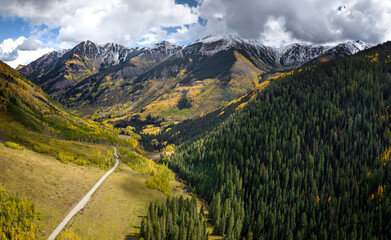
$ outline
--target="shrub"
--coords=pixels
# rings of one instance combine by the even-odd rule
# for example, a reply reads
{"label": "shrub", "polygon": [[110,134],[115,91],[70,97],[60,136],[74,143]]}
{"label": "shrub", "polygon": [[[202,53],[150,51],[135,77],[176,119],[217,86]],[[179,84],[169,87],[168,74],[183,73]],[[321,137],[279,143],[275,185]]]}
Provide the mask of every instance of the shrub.
{"label": "shrub", "polygon": [[144,174],[147,174],[154,177],[149,179],[148,179],[146,183],[149,188],[156,189],[162,192],[168,196],[172,195],[171,194],[171,190],[169,182],[174,179],[174,175],[172,171],[165,165],[160,165],[144,157],[129,149],[123,147],[119,147],[119,154],[122,162],[125,163],[129,166],[134,170]]}
{"label": "shrub", "polygon": [[66,229],[68,230],[61,231],[58,237],[56,238],[59,240],[71,240],[69,239],[76,240],[80,240],[81,238],[75,233],[71,230],[70,229]]}
{"label": "shrub", "polygon": [[4,143],[5,146],[9,148],[23,150],[25,147],[18,144],[14,142],[12,142],[8,141]]}
{"label": "shrub", "polygon": [[24,199],[17,195],[10,194],[3,189],[1,185],[0,186],[0,239],[37,239],[37,236],[40,231],[37,225],[40,215],[35,205],[29,199]]}
{"label": "shrub", "polygon": [[37,144],[33,144],[33,151],[40,153],[46,153],[46,154],[51,152],[51,148],[48,146],[42,144],[36,143]]}
{"label": "shrub", "polygon": [[147,180],[146,183],[149,188],[158,190],[164,193],[165,195],[170,196],[171,196],[171,191],[169,183],[170,180],[168,176],[161,171],[155,173],[153,177]]}
{"label": "shrub", "polygon": [[89,165],[89,163],[86,158],[82,156],[78,156],[74,162],[78,165],[82,166]]}
{"label": "shrub", "polygon": [[56,158],[61,162],[65,163],[72,162],[75,160],[75,156],[72,153],[61,151],[59,152],[58,153],[58,154]]}

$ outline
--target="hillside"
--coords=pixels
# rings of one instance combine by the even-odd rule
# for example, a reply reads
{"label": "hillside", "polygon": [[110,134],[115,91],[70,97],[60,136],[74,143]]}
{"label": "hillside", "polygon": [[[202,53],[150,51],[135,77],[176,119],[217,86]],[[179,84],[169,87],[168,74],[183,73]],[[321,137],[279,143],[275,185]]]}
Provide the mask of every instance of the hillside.
{"label": "hillside", "polygon": [[82,120],[67,112],[57,103],[37,86],[13,69],[0,61],[0,87],[1,117],[11,121],[2,124],[7,126],[13,120],[22,124],[28,130],[39,132],[49,132],[52,134],[57,134],[66,139],[75,139],[96,142],[114,142],[119,141],[115,133],[102,127],[91,121]]}
{"label": "hillside", "polygon": [[[221,107],[202,116],[182,121],[182,122],[164,125],[161,124],[159,128],[157,123],[151,127],[144,130],[142,135],[142,143],[145,149],[152,151],[157,150],[162,150],[167,146],[171,144],[180,145],[186,142],[190,142],[202,137],[205,133],[210,131],[220,125],[225,120],[233,114],[245,106],[250,102],[255,100],[257,95],[267,87],[270,83],[272,81],[284,74],[274,74],[276,75],[271,75],[263,82],[249,91],[244,95],[230,102],[223,107]],[[157,131],[147,131],[155,129]]]}
{"label": "hillside", "polygon": [[117,126],[138,125],[147,125],[147,118],[165,122],[176,122],[204,115],[220,107],[241,96],[265,80],[264,75],[271,73],[285,72],[308,62],[329,51],[337,52],[332,57],[351,55],[370,46],[362,42],[349,42],[342,44],[345,48],[337,48],[333,46],[314,46],[306,44],[297,44],[288,46],[278,51],[254,41],[242,39],[232,35],[210,35],[199,39],[186,46],[178,46],[165,42],[144,48],[127,48],[123,46],[114,44],[98,45],[89,41],[81,43],[72,49],[51,53],[44,56],[19,70],[53,97],[68,107],[75,109],[83,115],[98,121],[110,122]]}
{"label": "hillside", "polygon": [[[0,237],[4,233],[9,238],[19,235],[29,239],[46,238],[69,212],[114,163],[113,151],[109,144],[117,145],[121,161],[120,167],[102,185],[92,197],[80,214],[76,215],[68,226],[71,230],[62,232],[59,238],[76,234],[83,238],[104,239],[120,239],[129,234],[136,234],[141,222],[140,217],[146,212],[150,201],[163,202],[167,196],[190,196],[182,190],[181,183],[174,180],[173,173],[165,166],[159,165],[137,153],[143,151],[139,148],[137,139],[130,136],[117,137],[117,132],[108,125],[102,125],[75,117],[33,83],[4,63],[0,62],[0,99],[1,105],[0,120],[0,202],[0,214],[6,214],[5,221],[0,220]],[[11,211],[19,219],[17,224],[9,220],[7,211]],[[13,206],[12,201],[22,203]],[[2,187],[7,191],[5,196]]]}
{"label": "hillside", "polygon": [[292,73],[274,80],[250,102],[231,116],[212,131],[207,131],[200,140],[182,145],[173,155],[165,157],[164,161],[183,179],[187,181],[192,190],[210,202],[209,218],[215,227],[215,233],[224,235],[228,239],[334,239],[387,239],[391,232],[391,209],[389,185],[391,173],[390,161],[391,129],[390,124],[391,86],[391,41],[350,57],[343,58],[296,70]]}

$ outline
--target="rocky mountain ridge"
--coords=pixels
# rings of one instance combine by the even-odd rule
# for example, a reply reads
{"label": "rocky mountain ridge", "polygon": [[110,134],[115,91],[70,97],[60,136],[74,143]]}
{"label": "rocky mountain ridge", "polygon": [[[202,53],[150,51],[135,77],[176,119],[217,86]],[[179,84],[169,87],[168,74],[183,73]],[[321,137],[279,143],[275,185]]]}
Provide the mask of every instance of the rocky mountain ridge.
{"label": "rocky mountain ridge", "polygon": [[292,44],[282,49],[277,50],[263,45],[256,41],[242,39],[234,35],[210,35],[199,39],[185,46],[180,46],[164,41],[148,47],[138,48],[130,48],[120,45],[111,43],[105,44],[96,44],[90,41],[83,42],[71,49],[52,52],[45,55],[26,66],[19,69],[22,74],[40,86],[48,93],[66,106],[77,109],[84,115],[88,115],[98,120],[112,120],[124,122],[135,117],[145,119],[149,116],[162,118],[169,121],[179,121],[201,115],[214,110],[241,96],[267,79],[267,75],[287,71],[305,64],[314,64],[325,59],[329,59],[353,54],[371,46],[360,41],[342,43],[336,46],[315,46],[307,44]]}

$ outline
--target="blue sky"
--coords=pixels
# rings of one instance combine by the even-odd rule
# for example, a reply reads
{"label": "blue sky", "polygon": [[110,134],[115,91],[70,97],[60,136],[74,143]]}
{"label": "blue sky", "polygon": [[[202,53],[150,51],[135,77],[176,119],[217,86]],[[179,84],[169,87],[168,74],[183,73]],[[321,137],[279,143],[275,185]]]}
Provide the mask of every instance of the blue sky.
{"label": "blue sky", "polygon": [[11,38],[17,38],[21,36],[30,35],[30,28],[29,24],[25,22],[22,18],[17,18],[17,17],[9,19],[4,19],[2,16],[0,24],[0,41],[1,43],[4,39]]}
{"label": "blue sky", "polygon": [[208,34],[235,34],[241,38],[257,40],[263,44],[277,48],[293,42],[304,42],[316,44],[328,44],[351,40],[361,40],[375,44],[391,39],[391,29],[388,24],[391,20],[391,0],[272,0],[158,0],[111,0],[41,0],[37,1],[23,0],[14,1],[0,0],[0,59],[15,67],[19,64],[27,64],[47,52],[57,49],[71,48],[81,41],[90,40],[99,43],[116,42],[130,47],[139,46],[147,46],[165,40],[179,44],[186,44]]}

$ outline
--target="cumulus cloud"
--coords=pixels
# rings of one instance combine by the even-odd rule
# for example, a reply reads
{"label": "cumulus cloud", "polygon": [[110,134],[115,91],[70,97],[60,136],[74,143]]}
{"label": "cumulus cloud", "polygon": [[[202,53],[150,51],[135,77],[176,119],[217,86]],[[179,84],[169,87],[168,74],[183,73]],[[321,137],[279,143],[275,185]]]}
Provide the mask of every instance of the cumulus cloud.
{"label": "cumulus cloud", "polygon": [[19,54],[18,55],[18,50],[16,49],[12,50],[14,51],[8,52],[0,52],[0,60],[6,62],[12,61],[18,58]]}
{"label": "cumulus cloud", "polygon": [[[31,34],[42,40],[42,36],[49,33],[48,29],[56,29],[56,42],[51,42],[52,46],[72,46],[76,43],[86,40],[90,40],[100,43],[113,42],[129,45],[148,45],[165,39],[174,42],[188,42],[209,34],[225,33],[236,34],[240,37],[259,40],[265,44],[276,47],[296,41],[316,43],[320,44],[359,39],[374,44],[391,39],[391,28],[388,24],[391,20],[391,0],[298,0],[294,1],[286,0],[248,0],[244,1],[234,0],[197,0],[199,5],[176,4],[176,0],[82,0],[0,0],[0,15],[7,18],[19,17],[28,22],[35,31]],[[33,39],[26,42],[22,50],[29,50],[40,49],[39,41]],[[9,51],[9,58],[15,57],[15,52]],[[167,31],[174,28],[175,32]],[[179,1],[186,4],[186,0]]]}
{"label": "cumulus cloud", "polygon": [[285,27],[285,19],[281,17],[279,18],[270,17],[266,23],[265,26],[264,31],[261,35],[261,39],[263,39],[262,41],[265,45],[277,48],[291,43],[293,42],[297,42],[298,40],[292,37],[292,33],[288,32],[287,31]]}
{"label": "cumulus cloud", "polygon": [[58,41],[74,42],[77,43],[88,39],[98,43],[113,42],[128,44],[151,35],[151,31],[165,27],[169,27],[182,26],[186,24],[192,24],[197,22],[198,17],[191,7],[184,5],[176,4],[174,0],[147,0],[137,1],[115,0],[111,1],[103,0],[70,0],[66,1],[60,0],[37,0],[33,1],[21,0],[10,1],[6,0],[0,0],[0,15],[7,17],[21,17],[27,20],[33,25],[39,25],[44,24],[51,28],[59,28]]}
{"label": "cumulus cloud", "polygon": [[0,60],[7,62],[12,61],[18,58],[18,46],[19,46],[27,39],[24,37],[20,37],[14,40],[10,38],[3,40],[3,41],[0,45]]}
{"label": "cumulus cloud", "polygon": [[40,41],[38,41],[36,37],[33,36],[29,38],[24,40],[24,42],[17,47],[19,50],[24,51],[33,51],[38,49],[41,48],[42,44]]}
{"label": "cumulus cloud", "polygon": [[391,20],[391,0],[330,0],[326,1],[320,0],[298,0],[294,1],[280,0],[249,0],[245,1],[227,0],[204,0],[199,10],[200,16],[207,19],[214,18],[217,16],[224,19],[227,31],[232,31],[245,38],[256,39],[271,43],[276,40],[282,43],[293,40],[317,43],[325,43],[345,40],[350,39],[359,39],[373,43],[377,43],[388,40],[391,34],[391,29],[388,24]]}
{"label": "cumulus cloud", "polygon": [[29,63],[33,61],[41,56],[46,53],[55,50],[49,47],[44,47],[41,42],[34,37],[26,38],[22,36],[14,40],[10,38],[4,40],[0,45],[0,60],[5,62],[11,66],[15,68],[20,64],[24,65]]}

